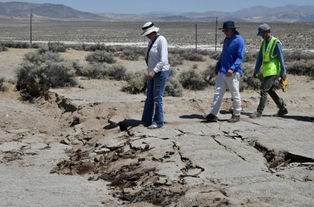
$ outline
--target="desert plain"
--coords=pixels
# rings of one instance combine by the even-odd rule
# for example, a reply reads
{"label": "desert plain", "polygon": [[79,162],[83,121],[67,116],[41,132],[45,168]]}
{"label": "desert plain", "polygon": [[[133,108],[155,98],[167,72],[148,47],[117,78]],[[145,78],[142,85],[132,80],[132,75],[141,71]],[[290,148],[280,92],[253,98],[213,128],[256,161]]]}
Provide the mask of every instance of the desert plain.
{"label": "desert plain", "polygon": [[[208,206],[289,207],[314,207],[314,141],[313,130],[314,110],[314,81],[312,76],[288,74],[289,85],[285,93],[278,89],[278,94],[285,100],[289,113],[283,117],[274,116],[278,110],[270,98],[263,116],[259,119],[250,119],[249,114],[255,111],[259,101],[259,90],[245,90],[241,92],[243,109],[240,123],[227,123],[232,103],[230,94],[226,92],[218,123],[205,123],[204,118],[209,112],[213,99],[214,87],[210,86],[198,91],[185,89],[181,97],[164,97],[165,117],[165,127],[155,130],[150,130],[140,124],[145,97],[145,93],[129,94],[120,90],[126,83],[122,81],[76,77],[77,85],[72,87],[53,88],[44,96],[39,97],[31,102],[22,100],[20,92],[16,90],[16,72],[26,53],[37,51],[38,49],[26,49],[10,48],[0,53],[0,77],[5,77],[4,85],[6,89],[0,93],[0,206],[108,206],[147,207],[151,206],[202,207]],[[116,43],[134,43],[145,44],[146,40],[138,36],[140,23],[48,21],[39,21],[35,24],[34,41],[56,41]],[[294,24],[274,23],[274,35],[282,39],[285,49],[311,51],[313,47],[314,30],[312,23]],[[160,23],[161,32],[168,38],[170,47],[189,46],[194,47],[194,23],[168,23]],[[27,41],[27,20],[6,19],[0,23],[4,29],[0,33],[1,40]],[[247,40],[247,50],[257,50],[260,41],[256,35],[256,23],[240,23],[240,31]],[[214,27],[212,23],[199,23],[199,44],[208,47],[208,53],[212,53]],[[192,61],[184,60],[182,64],[172,68],[179,73],[187,69],[204,70],[216,61],[205,55],[204,61]],[[66,59],[76,60],[84,66],[88,64],[84,58],[91,52],[68,49],[59,55]],[[143,57],[131,62],[115,56],[117,62],[131,72],[146,68]],[[219,42],[223,40],[223,35],[219,33]]]}

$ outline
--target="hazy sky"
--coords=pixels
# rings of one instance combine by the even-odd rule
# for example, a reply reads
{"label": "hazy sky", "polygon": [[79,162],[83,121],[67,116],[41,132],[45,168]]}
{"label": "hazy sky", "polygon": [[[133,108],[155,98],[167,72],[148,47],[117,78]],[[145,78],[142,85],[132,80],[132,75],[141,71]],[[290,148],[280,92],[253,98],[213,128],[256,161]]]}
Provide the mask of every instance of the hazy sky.
{"label": "hazy sky", "polygon": [[[22,0],[23,2],[44,3],[63,4],[79,10],[84,11],[99,13],[125,13],[136,14],[149,12],[154,11],[159,11],[190,12],[200,12],[216,10],[217,11],[235,11],[244,8],[248,8],[254,6],[261,5],[271,7],[283,6],[288,4],[301,5],[314,5],[314,0]],[[13,2],[7,0],[5,1],[0,0],[0,2]],[[20,1],[18,0],[12,0],[15,1]]]}

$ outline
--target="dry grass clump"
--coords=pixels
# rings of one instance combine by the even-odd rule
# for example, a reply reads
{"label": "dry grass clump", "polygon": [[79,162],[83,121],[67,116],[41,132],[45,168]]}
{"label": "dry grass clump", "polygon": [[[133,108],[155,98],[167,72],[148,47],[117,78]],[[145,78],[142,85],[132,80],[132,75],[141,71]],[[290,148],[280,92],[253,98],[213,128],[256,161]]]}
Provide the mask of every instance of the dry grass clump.
{"label": "dry grass clump", "polygon": [[113,56],[113,53],[102,50],[98,50],[90,54],[86,57],[86,61],[90,62],[91,63],[106,63],[111,64],[116,62],[116,61]]}
{"label": "dry grass clump", "polygon": [[61,58],[57,54],[47,51],[45,52],[41,50],[35,53],[29,53],[25,55],[24,61],[18,69],[16,74],[17,78],[17,89],[28,98],[38,97],[42,95],[51,88],[68,86],[72,86],[76,84],[74,77],[76,73],[77,69],[77,63],[70,61],[66,61]]}

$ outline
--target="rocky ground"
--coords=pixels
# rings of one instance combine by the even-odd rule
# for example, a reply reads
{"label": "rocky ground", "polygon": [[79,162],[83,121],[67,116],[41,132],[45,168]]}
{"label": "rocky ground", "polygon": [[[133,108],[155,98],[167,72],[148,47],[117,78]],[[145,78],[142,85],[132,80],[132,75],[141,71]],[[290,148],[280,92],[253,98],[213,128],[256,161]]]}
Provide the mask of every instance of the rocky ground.
{"label": "rocky ground", "polygon": [[[314,174],[313,125],[314,81],[306,77],[290,76],[288,92],[278,92],[287,103],[289,114],[284,117],[273,116],[276,112],[276,106],[270,101],[261,119],[251,119],[247,116],[257,108],[259,93],[252,91],[246,91],[242,93],[243,110],[240,122],[232,124],[225,121],[231,116],[229,110],[231,105],[230,94],[226,94],[218,123],[205,123],[203,117],[208,113],[213,97],[213,87],[197,92],[185,91],[183,98],[165,97],[166,122],[165,127],[157,130],[150,130],[139,124],[145,94],[130,95],[120,91],[122,82],[103,80],[90,80],[78,79],[80,87],[55,89],[45,96],[30,103],[21,101],[12,83],[6,83],[7,91],[0,93],[0,195],[0,206],[136,206],[175,206],[179,207],[204,206],[232,206],[307,207],[314,206]],[[6,78],[13,78],[11,72]]]}

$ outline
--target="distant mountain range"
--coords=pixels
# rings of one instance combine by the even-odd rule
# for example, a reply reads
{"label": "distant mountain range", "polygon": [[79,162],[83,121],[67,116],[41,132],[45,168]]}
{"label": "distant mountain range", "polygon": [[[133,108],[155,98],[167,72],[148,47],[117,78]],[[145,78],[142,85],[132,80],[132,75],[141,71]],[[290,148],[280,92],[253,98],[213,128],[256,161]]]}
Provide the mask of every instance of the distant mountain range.
{"label": "distant mountain range", "polygon": [[289,5],[281,7],[269,8],[270,7],[259,6],[243,9],[233,12],[207,11],[209,12],[184,12],[186,13],[178,12],[153,12],[141,14],[117,14],[111,13],[97,14],[86,12],[82,12],[60,4],[46,4],[15,2],[7,2],[1,3],[0,1],[0,16],[19,17],[26,17],[30,15],[30,11],[32,11],[33,15],[41,18],[82,19],[97,19],[115,21],[135,21],[139,20],[143,21],[147,19],[166,21],[214,21],[217,16],[220,21],[230,19],[238,21],[257,22],[314,22],[314,5],[304,6]]}
{"label": "distant mountain range", "polygon": [[90,19],[99,19],[103,18],[102,16],[95,14],[86,12],[82,12],[60,4],[50,4],[46,3],[42,4],[35,3],[13,2],[7,2],[1,3],[0,1],[0,15],[2,16],[19,17],[25,17],[29,16],[31,11],[32,11],[33,15],[36,16],[46,18],[67,18]]}

